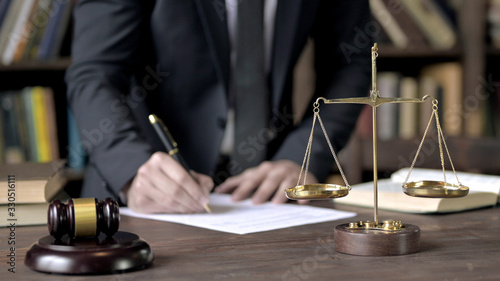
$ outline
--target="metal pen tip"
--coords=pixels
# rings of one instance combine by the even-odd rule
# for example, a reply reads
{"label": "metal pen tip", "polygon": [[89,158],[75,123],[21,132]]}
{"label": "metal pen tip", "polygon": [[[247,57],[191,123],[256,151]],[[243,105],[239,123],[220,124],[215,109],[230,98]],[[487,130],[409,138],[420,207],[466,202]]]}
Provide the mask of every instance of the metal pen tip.
{"label": "metal pen tip", "polygon": [[204,204],[203,206],[205,209],[207,213],[211,213],[212,212],[209,206],[207,205],[209,204]]}

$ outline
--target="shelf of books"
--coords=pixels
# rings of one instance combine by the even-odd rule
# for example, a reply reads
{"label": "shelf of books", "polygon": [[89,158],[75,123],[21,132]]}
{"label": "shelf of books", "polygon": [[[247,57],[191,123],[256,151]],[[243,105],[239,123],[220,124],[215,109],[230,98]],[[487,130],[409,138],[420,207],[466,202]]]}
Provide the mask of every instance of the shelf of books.
{"label": "shelf of books", "polygon": [[0,154],[1,162],[10,163],[19,163],[28,161],[33,162],[48,162],[59,159],[59,150],[56,120],[56,115],[53,90],[50,88],[38,86],[36,87],[27,87],[17,91],[9,91],[0,93],[0,102],[2,114],[0,116],[1,125]]}
{"label": "shelf of books", "polygon": [[62,45],[68,33],[69,24],[71,16],[73,1],[65,0],[26,0],[20,1],[8,0],[0,1],[0,52],[1,56],[0,60],[3,65],[9,65],[21,62],[32,61],[48,61],[57,59],[59,57]]}
{"label": "shelf of books", "polygon": [[74,1],[60,0],[25,0],[21,1],[5,0],[0,2],[0,73],[3,79],[0,88],[0,163],[41,162],[49,162],[66,157],[64,147],[67,143],[65,87],[64,80],[64,72],[71,62],[69,55],[71,13]]}
{"label": "shelf of books", "polygon": [[[2,226],[10,220],[15,220],[17,225],[46,224],[48,203],[55,198],[63,199],[68,197],[64,189],[72,181],[81,179],[81,174],[67,168],[69,162],[76,163],[68,160],[72,145],[68,144],[70,139],[79,141],[77,130],[72,119],[68,121],[67,104],[65,94],[64,72],[71,63],[69,48],[71,41],[71,13],[75,0],[1,0],[0,5],[0,73],[2,80],[0,87],[0,182],[2,183],[0,201]],[[72,136],[68,137],[70,131]]]}
{"label": "shelf of books", "polygon": [[[365,30],[379,43],[378,74],[377,86],[382,96],[415,98],[430,95],[439,101],[439,117],[444,133],[456,155],[458,165],[461,170],[488,173],[500,173],[500,166],[490,160],[498,156],[500,149],[500,71],[497,66],[500,61],[500,0],[479,0],[475,1],[457,0],[370,0],[373,21]],[[403,163],[409,165],[429,120],[432,108],[431,101],[420,104],[385,105],[378,108],[378,123],[379,153],[391,152],[380,158],[379,169],[385,177],[403,167]],[[371,107],[363,110],[358,122],[355,134],[345,153],[346,169],[353,173],[353,183],[369,180],[372,167],[372,122]],[[418,159],[425,169],[439,167],[439,158]],[[438,141],[434,138],[427,141],[428,149]]]}

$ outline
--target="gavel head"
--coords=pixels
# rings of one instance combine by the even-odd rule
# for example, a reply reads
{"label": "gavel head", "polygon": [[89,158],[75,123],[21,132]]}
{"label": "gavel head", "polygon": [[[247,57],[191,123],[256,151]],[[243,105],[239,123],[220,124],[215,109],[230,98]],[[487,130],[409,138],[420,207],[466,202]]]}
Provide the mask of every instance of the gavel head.
{"label": "gavel head", "polygon": [[120,218],[118,204],[115,200],[108,198],[100,202],[94,198],[80,198],[76,199],[69,199],[66,205],[58,200],[52,201],[48,209],[48,226],[49,232],[54,238],[58,239],[67,233],[71,239],[79,237],[98,236],[101,231],[108,236],[114,235],[118,231]]}

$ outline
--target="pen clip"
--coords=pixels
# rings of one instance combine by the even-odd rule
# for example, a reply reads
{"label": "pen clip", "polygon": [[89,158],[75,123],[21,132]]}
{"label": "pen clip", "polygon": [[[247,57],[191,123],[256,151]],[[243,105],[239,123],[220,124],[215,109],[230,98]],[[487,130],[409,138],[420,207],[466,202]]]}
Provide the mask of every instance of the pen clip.
{"label": "pen clip", "polygon": [[177,153],[177,142],[176,142],[166,126],[161,119],[160,119],[154,114],[150,114],[149,116],[149,120],[152,125],[156,123],[158,123],[162,128],[166,134],[169,140],[173,147],[171,151],[173,152],[170,152],[169,150],[169,154],[173,154]]}

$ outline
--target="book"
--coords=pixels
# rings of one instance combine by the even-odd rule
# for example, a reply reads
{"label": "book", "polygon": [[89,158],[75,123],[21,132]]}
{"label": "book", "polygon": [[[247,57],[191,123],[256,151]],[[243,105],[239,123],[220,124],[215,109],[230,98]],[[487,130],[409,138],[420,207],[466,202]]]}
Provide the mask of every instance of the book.
{"label": "book", "polygon": [[[386,104],[377,108],[377,132],[379,140],[388,140],[397,137],[398,131],[398,113],[400,104]],[[399,87],[399,83],[401,74],[397,72],[379,72],[377,79],[377,86],[381,97],[389,97],[391,98],[398,97]]]}
{"label": "book", "polygon": [[62,43],[65,34],[68,29],[68,26],[70,21],[73,3],[73,1],[52,1],[52,9],[54,13],[49,19],[44,30],[38,48],[37,60],[48,60],[53,59],[58,56]]}
{"label": "book", "polygon": [[35,23],[33,27],[32,34],[24,51],[22,60],[26,61],[28,60],[35,59],[37,55],[38,51],[38,47],[45,29],[50,18],[53,14],[51,11],[51,7],[53,0],[39,0],[37,9],[37,15]]}
{"label": "book", "polygon": [[389,10],[382,0],[370,0],[369,4],[372,12],[372,15],[379,24],[380,24],[391,41],[396,47],[404,49],[409,45],[410,40],[406,33],[402,29],[398,24],[395,19],[393,15]]}
{"label": "book", "polygon": [[50,154],[49,161],[59,159],[59,143],[58,139],[56,115],[55,100],[54,94],[52,88],[44,87],[45,103],[45,108],[47,124],[47,128],[48,140],[50,148]]}
{"label": "book", "polygon": [[2,124],[3,128],[4,158],[5,162],[11,164],[15,163],[19,163],[25,160],[25,156],[24,149],[22,146],[20,132],[20,128],[17,124],[18,116],[18,104],[16,101],[16,93],[13,91],[3,93],[0,97],[0,109],[2,116],[3,122]]}
{"label": "book", "polygon": [[500,0],[490,0],[489,3],[487,13],[487,19],[488,35],[491,42],[491,44],[494,48],[499,49],[500,47]]}
{"label": "book", "polygon": [[3,55],[6,49],[11,37],[14,26],[17,21],[19,15],[24,4],[24,1],[12,1],[8,8],[0,30],[0,55]]}
{"label": "book", "polygon": [[54,94],[51,88],[36,86],[38,87],[26,87],[20,90],[0,92],[0,115],[2,115],[1,124],[5,133],[0,135],[2,146],[2,156],[0,162],[4,162],[12,164],[26,161],[41,162],[47,162],[60,158],[59,152],[56,111]]}
{"label": "book", "polygon": [[24,28],[26,23],[29,22],[29,17],[32,10],[33,5],[35,4],[35,0],[26,0],[22,1],[18,1],[23,3],[21,7],[20,11],[15,20],[13,26],[8,35],[7,42],[2,54],[2,64],[8,65],[12,63],[19,43],[20,43],[24,35]]}
{"label": "book", "polygon": [[[66,160],[58,160],[46,163],[38,163],[28,162],[17,164],[0,164],[0,204],[6,204],[10,202],[15,202],[16,204],[33,203],[40,203],[49,202],[56,198],[66,198],[64,187],[67,183],[69,179],[66,173],[65,164]],[[12,182],[14,185],[14,200],[9,195]]]}
{"label": "book", "polygon": [[[456,172],[461,183],[469,188],[469,195],[459,198],[425,198],[408,196],[403,192],[402,185],[408,174],[409,168],[403,168],[393,173],[389,179],[384,179],[378,180],[378,205],[379,209],[393,211],[424,214],[429,213],[445,213],[456,212],[497,205],[499,201],[500,189],[500,176],[489,175],[460,172]],[[357,185],[353,185],[350,192],[346,197],[334,199],[334,203],[366,207],[373,207],[373,192],[374,182],[366,182]],[[414,168],[408,182],[423,180],[430,180],[443,181],[443,170],[433,169]],[[456,179],[452,171],[446,171],[446,178],[448,183],[457,184]]]}
{"label": "book", "polygon": [[10,209],[13,207],[6,204],[0,204],[0,227],[8,226],[12,223],[15,223],[16,226],[39,225],[46,225],[48,216],[48,209],[49,203],[46,202],[42,203],[20,204],[15,204],[14,209]]}
{"label": "book", "polygon": [[3,23],[3,19],[4,20],[8,10],[9,10],[9,6],[11,2],[11,0],[2,0],[4,1],[0,1],[0,27]]}
{"label": "book", "polygon": [[[442,114],[443,119],[439,115],[444,132],[447,136],[461,136],[463,128],[462,116],[464,116],[463,97],[463,75],[462,66],[457,62],[447,62],[428,65],[423,68],[421,72],[421,77],[431,77],[438,83],[442,90],[442,99],[438,105],[438,112]],[[478,124],[478,128],[482,126],[482,124]],[[438,98],[435,95],[434,98]]]}
{"label": "book", "polygon": [[45,91],[43,87],[33,87],[32,90],[33,107],[34,125],[36,128],[36,138],[38,157],[38,162],[46,162],[51,160],[51,149],[49,132],[48,123],[48,110],[46,107],[46,96]]}
{"label": "book", "polygon": [[431,0],[422,0],[418,1],[410,0],[400,0],[404,8],[426,36],[429,43],[434,49],[444,50],[452,48],[457,43],[457,36],[453,24],[437,3]]}
{"label": "book", "polygon": [[409,14],[400,1],[388,0],[382,0],[383,4],[387,7],[387,11],[391,14],[395,22],[401,29],[404,32],[408,39],[408,44],[407,48],[419,48],[428,47],[428,43],[426,37],[423,33],[419,27]]}
{"label": "book", "polygon": [[37,23],[38,0],[35,0],[31,6],[28,16],[24,22],[19,35],[20,39],[18,41],[13,54],[11,62],[18,62],[22,60],[24,51],[27,47],[29,40],[33,37],[33,33],[35,29],[34,27]]}
{"label": "book", "polygon": [[[403,103],[400,105],[399,128],[399,137],[403,139],[412,139],[416,137],[418,133],[418,104],[414,103]],[[418,83],[415,77],[403,77],[400,82],[400,96],[403,98],[418,98]]]}
{"label": "book", "polygon": [[[439,100],[440,92],[439,85],[433,77],[425,76],[421,76],[419,80],[419,89],[420,93],[419,97],[422,97],[426,95],[429,95]],[[432,113],[432,100],[428,100],[420,105],[419,116],[419,133],[423,134],[427,126]],[[435,125],[430,125],[434,126],[435,129]]]}
{"label": "book", "polygon": [[27,148],[27,160],[35,162],[38,160],[37,144],[36,135],[36,129],[34,121],[35,119],[33,114],[33,110],[32,91],[30,87],[27,87],[22,89],[20,94],[24,105],[23,110],[24,119],[26,123],[25,125],[27,138],[28,139]]}

